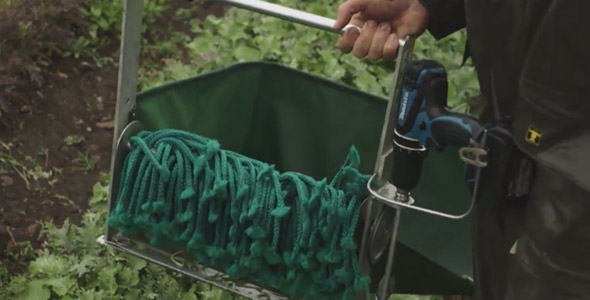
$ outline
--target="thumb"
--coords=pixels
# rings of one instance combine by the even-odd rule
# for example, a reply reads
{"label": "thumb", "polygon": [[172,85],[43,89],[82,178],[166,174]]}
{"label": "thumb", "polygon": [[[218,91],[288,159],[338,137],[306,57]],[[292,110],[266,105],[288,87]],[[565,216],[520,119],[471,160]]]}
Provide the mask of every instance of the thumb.
{"label": "thumb", "polygon": [[341,29],[349,23],[353,15],[363,11],[369,1],[367,0],[348,0],[340,5],[337,11],[337,15],[335,23],[333,27],[336,29]]}

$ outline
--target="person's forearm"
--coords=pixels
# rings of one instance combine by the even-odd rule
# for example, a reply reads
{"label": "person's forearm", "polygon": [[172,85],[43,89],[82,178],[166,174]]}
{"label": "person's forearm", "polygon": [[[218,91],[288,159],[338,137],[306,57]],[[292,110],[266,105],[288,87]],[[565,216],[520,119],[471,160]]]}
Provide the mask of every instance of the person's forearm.
{"label": "person's forearm", "polygon": [[439,39],[451,34],[465,27],[466,26],[465,15],[464,0],[419,0],[429,13],[428,30],[435,38]]}

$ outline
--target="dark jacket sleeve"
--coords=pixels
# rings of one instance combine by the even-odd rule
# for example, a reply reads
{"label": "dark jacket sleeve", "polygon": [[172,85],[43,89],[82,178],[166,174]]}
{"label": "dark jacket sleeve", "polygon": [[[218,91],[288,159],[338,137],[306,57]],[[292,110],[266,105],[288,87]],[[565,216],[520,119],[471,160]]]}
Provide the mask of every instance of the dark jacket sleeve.
{"label": "dark jacket sleeve", "polygon": [[465,27],[466,25],[464,2],[464,0],[419,0],[426,9],[430,15],[428,27],[428,31],[437,39],[440,39],[457,31]]}

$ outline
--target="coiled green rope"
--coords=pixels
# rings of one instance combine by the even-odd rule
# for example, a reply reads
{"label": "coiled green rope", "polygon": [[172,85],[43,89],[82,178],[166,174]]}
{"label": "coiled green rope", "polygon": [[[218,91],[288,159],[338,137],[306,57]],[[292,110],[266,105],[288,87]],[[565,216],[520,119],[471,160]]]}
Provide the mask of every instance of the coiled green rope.
{"label": "coiled green rope", "polygon": [[319,181],[300,173],[276,171],[272,165],[221,148],[217,141],[179,130],[168,129],[154,132],[144,131],[131,138],[130,143],[134,148],[125,159],[116,206],[110,216],[109,224],[125,235],[140,235],[148,237],[152,245],[181,250],[194,257],[203,265],[215,268],[233,277],[255,279],[261,286],[274,288],[290,296],[308,299],[353,299],[357,291],[365,291],[368,286],[368,279],[360,274],[357,263],[357,246],[353,237],[357,223],[360,204],[366,195],[365,185],[369,177],[358,172],[359,155],[353,146],[341,169],[329,183],[324,179]]}

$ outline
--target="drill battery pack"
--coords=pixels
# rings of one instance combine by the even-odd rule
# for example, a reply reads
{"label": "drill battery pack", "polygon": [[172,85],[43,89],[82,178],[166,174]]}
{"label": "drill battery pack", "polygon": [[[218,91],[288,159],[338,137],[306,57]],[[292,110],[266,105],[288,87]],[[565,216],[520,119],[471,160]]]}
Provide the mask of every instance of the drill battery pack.
{"label": "drill battery pack", "polygon": [[[476,200],[479,207],[484,210],[497,210],[517,202],[516,200],[525,198],[529,193],[531,185],[533,181],[535,165],[533,160],[522,152],[515,144],[512,135],[505,124],[493,123],[486,126],[487,134],[486,140],[487,158],[487,166],[481,169],[481,173],[479,183]],[[466,171],[466,181],[470,190],[473,194],[475,183],[475,177],[477,168],[467,164]]]}

